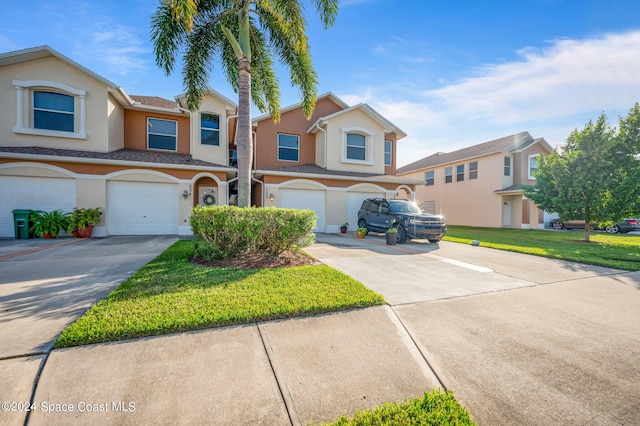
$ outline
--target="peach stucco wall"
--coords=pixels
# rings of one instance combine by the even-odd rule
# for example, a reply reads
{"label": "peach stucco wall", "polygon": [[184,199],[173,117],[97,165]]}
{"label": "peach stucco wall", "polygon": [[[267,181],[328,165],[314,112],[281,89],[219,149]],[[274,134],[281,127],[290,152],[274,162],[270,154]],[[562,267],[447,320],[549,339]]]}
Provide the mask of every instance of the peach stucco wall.
{"label": "peach stucco wall", "polygon": [[147,150],[147,117],[161,119],[174,120],[178,122],[178,138],[177,151],[166,151],[169,152],[176,152],[182,154],[190,154],[190,140],[189,117],[145,111],[130,110],[126,110],[124,120],[124,144],[125,148],[140,150]]}
{"label": "peach stucco wall", "polygon": [[[257,160],[256,169],[274,168],[316,163],[316,135],[306,132],[318,118],[327,116],[342,109],[328,98],[323,98],[317,103],[310,121],[305,119],[301,107],[282,114],[280,122],[276,124],[269,118],[259,121],[256,128],[256,154]],[[278,133],[300,136],[299,162],[283,161],[278,161],[277,144],[277,137]]]}

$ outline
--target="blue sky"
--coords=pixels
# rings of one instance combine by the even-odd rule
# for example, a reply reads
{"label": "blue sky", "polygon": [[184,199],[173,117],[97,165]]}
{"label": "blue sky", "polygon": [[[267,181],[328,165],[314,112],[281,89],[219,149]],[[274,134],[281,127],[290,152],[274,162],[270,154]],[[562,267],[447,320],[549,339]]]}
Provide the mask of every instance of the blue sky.
{"label": "blue sky", "polygon": [[[535,137],[544,137],[553,147],[563,143],[568,134],[605,112],[613,126],[640,98],[640,0],[415,0],[343,0],[335,27],[324,31],[309,7],[309,33],[314,63],[320,79],[319,93],[331,91],[349,103],[367,102],[409,134],[399,144],[398,165],[403,165],[438,151],[449,151],[527,130]],[[154,95],[171,99],[183,91],[179,67],[169,78],[156,67],[150,41],[150,18],[159,0],[116,0],[100,2],[93,0],[26,0],[15,2],[0,0],[3,12],[0,17],[0,53],[46,44],[124,88],[131,95]],[[283,107],[299,101],[297,90],[290,88],[287,70],[280,71]],[[215,67],[210,86],[232,99],[238,99]]]}

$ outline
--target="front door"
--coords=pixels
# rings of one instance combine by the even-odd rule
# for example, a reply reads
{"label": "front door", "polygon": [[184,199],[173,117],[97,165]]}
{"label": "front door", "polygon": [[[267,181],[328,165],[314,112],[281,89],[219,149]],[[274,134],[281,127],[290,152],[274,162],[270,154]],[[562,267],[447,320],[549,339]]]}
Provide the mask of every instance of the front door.
{"label": "front door", "polygon": [[511,205],[509,201],[503,201],[502,216],[502,222],[505,227],[511,226]]}

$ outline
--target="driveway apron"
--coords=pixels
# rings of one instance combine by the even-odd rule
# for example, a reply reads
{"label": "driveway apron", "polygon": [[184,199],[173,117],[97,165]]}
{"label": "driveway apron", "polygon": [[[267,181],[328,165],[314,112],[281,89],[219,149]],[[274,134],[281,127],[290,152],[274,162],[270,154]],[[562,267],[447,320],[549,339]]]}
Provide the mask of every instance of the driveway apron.
{"label": "driveway apron", "polygon": [[565,424],[582,425],[637,424],[640,417],[640,366],[637,361],[640,354],[640,274],[465,245],[443,242],[436,244],[416,242],[394,247],[384,246],[383,237],[369,234],[364,241],[337,235],[319,235],[317,244],[308,251],[324,262],[355,277],[371,288],[383,294],[442,383],[468,408],[472,416],[479,424],[494,425],[526,424],[531,425]]}

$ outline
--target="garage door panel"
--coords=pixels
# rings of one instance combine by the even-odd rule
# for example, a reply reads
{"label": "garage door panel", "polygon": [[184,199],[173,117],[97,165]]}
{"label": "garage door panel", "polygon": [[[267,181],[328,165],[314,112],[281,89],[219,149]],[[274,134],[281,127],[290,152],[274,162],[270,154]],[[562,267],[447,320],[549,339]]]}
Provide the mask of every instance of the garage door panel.
{"label": "garage door panel", "polygon": [[12,211],[16,209],[27,209],[49,211],[60,209],[65,212],[72,211],[76,204],[76,179],[24,177],[0,176],[0,237],[9,238],[14,238],[13,216]]}
{"label": "garage door panel", "polygon": [[279,192],[279,197],[278,206],[282,208],[307,209],[312,210],[316,213],[316,226],[313,231],[320,232],[324,232],[325,228],[326,206],[326,195],[325,191],[307,190],[281,189]]}
{"label": "garage door panel", "polygon": [[107,186],[108,224],[110,235],[162,235],[178,233],[178,187],[174,184],[147,183],[137,182],[109,182]]}

